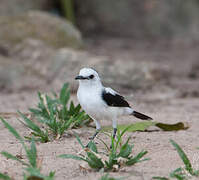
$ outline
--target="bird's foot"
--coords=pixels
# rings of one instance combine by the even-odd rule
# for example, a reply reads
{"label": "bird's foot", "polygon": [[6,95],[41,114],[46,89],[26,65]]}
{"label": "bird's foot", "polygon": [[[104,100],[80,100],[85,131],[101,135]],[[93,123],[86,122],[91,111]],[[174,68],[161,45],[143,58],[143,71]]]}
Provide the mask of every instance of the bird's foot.
{"label": "bird's foot", "polygon": [[[90,143],[94,140],[90,140],[86,146],[84,147],[88,148]],[[93,143],[98,144],[97,142],[93,142]]]}
{"label": "bird's foot", "polygon": [[90,141],[91,141],[95,138],[92,136],[88,138]]}

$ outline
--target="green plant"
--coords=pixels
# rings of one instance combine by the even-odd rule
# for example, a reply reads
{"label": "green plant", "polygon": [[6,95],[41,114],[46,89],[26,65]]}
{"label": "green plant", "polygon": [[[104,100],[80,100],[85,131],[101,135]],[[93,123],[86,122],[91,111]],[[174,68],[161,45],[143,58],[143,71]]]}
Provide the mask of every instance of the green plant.
{"label": "green plant", "polygon": [[29,118],[23,114],[19,112],[19,113],[23,120],[23,122],[26,126],[32,130],[32,135],[38,140],[42,142],[47,142],[51,140],[52,139],[57,139],[61,137],[67,129],[72,128],[78,128],[89,123],[89,116],[85,114],[85,113],[82,109],[81,111],[81,106],[78,104],[76,107],[73,102],[74,101],[70,101],[70,105],[68,105],[69,103],[70,95],[70,91],[68,87],[69,86],[66,82],[62,88],[59,95],[55,93],[53,93],[54,97],[53,98],[47,95],[42,94],[38,91],[39,102],[37,106],[37,108],[31,108],[29,109],[38,122],[43,124],[44,128],[41,128]]}
{"label": "green plant", "polygon": [[[19,111],[18,112],[18,113],[23,120],[23,122],[22,123],[27,127],[32,130],[31,135],[33,135],[34,136],[36,141],[39,141],[43,143],[50,141],[48,131],[47,129],[41,128],[29,118],[24,114]],[[24,138],[31,140],[31,137],[24,136],[26,137]]]}
{"label": "green plant", "polygon": [[181,167],[176,169],[170,173],[168,178],[166,177],[162,177],[156,176],[158,177],[153,177],[153,179],[164,180],[169,180],[169,178],[172,178],[174,178],[178,180],[186,180],[191,178],[189,177],[199,177],[199,170],[194,170],[190,161],[187,156],[183,150],[174,140],[170,140],[171,143],[177,151],[184,164],[185,167]]}
{"label": "green plant", "polygon": [[[20,158],[9,153],[5,151],[2,151],[1,154],[7,158],[10,159],[20,162],[24,167],[25,165],[24,180],[28,180],[34,178],[34,179],[49,180],[53,180],[55,172],[50,172],[48,176],[43,175],[40,171],[40,167],[38,167],[37,160],[37,152],[35,143],[34,139],[31,139],[31,142],[30,147],[26,145],[24,140],[14,128],[7,122],[2,118],[0,117],[1,120],[4,125],[15,137],[21,143],[23,148],[25,151],[28,161],[25,161]],[[10,178],[4,175],[4,179],[6,178],[8,179]],[[1,175],[3,175],[4,174],[0,174]]]}
{"label": "green plant", "polygon": [[11,180],[11,176],[10,178],[8,175],[0,173],[0,179],[5,180]]}
{"label": "green plant", "polygon": [[60,0],[61,6],[62,6],[62,10],[64,15],[71,23],[75,24],[75,18],[74,5],[74,1],[72,0]]}
{"label": "green plant", "polygon": [[[118,131],[117,136],[117,140],[115,140],[111,135],[111,140],[112,148],[109,148],[107,144],[102,140],[101,140],[106,148],[107,149],[107,153],[105,153],[105,157],[101,156],[101,155],[98,151],[97,147],[93,141],[90,141],[87,148],[83,145],[79,137],[76,135],[77,140],[81,146],[84,150],[85,154],[74,155],[70,154],[63,154],[58,157],[60,157],[86,161],[90,167],[96,170],[104,169],[104,171],[116,171],[120,169],[118,168],[124,165],[129,166],[134,164],[149,159],[142,159],[142,157],[148,152],[146,151],[142,151],[135,156],[132,156],[131,154],[133,146],[133,145],[128,144],[130,139],[129,137],[123,145],[122,142],[122,137],[127,130],[129,128],[125,128],[122,132]],[[109,158],[108,159],[108,160],[105,159]]]}
{"label": "green plant", "polygon": [[[155,126],[164,131],[172,131],[185,130],[189,128],[189,126],[188,126],[184,123],[183,122],[179,122],[174,124],[169,124],[163,123],[152,121],[141,121],[143,122],[138,122],[129,124],[125,124],[121,125],[123,124],[118,125],[118,127],[117,128],[121,130],[126,129],[124,128],[129,127],[128,130],[128,132],[143,131],[147,131],[148,128],[151,127]],[[107,131],[112,130],[112,127],[110,126],[105,126],[104,128],[103,126],[103,131]]]}
{"label": "green plant", "polygon": [[168,178],[164,177],[156,176],[158,177],[153,177],[153,179],[160,180],[170,180]]}
{"label": "green plant", "polygon": [[123,177],[118,178],[110,177],[108,173],[104,175],[98,180],[122,180],[126,178]]}

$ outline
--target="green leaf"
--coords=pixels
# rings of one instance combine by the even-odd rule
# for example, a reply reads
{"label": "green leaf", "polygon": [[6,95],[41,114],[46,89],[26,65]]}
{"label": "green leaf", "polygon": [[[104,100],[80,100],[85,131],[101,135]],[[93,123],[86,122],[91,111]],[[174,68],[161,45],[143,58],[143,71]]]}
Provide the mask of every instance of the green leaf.
{"label": "green leaf", "polygon": [[24,165],[29,166],[29,164],[28,164],[15,156],[5,151],[2,151],[1,154],[7,158],[10,159],[17,161],[23,164]]}
{"label": "green leaf", "polygon": [[87,160],[88,163],[91,168],[98,169],[98,170],[104,168],[104,165],[102,161],[100,161],[102,160],[98,158],[95,154],[91,152],[87,152],[88,159]]}
{"label": "green leaf", "polygon": [[72,117],[70,118],[62,124],[62,130],[60,134],[61,136],[63,134],[65,130],[69,129],[72,125],[73,121],[74,123],[74,118]]}
{"label": "green leaf", "polygon": [[60,0],[60,2],[62,9],[62,13],[66,19],[72,23],[72,24],[76,24],[76,17],[74,5],[74,1],[72,0]]}
{"label": "green leaf", "polygon": [[83,149],[85,148],[85,147],[81,141],[78,135],[76,134],[78,133],[74,133],[74,135],[75,135],[77,140]]}
{"label": "green leaf", "polygon": [[121,143],[121,139],[122,137],[125,133],[126,132],[131,128],[131,125],[130,125],[126,127],[122,130],[121,134],[120,131],[120,129],[118,129],[117,134],[117,139],[115,147],[114,144],[115,138],[114,140],[112,136],[112,144],[113,152],[116,153],[119,143]]}
{"label": "green leaf", "polygon": [[55,172],[50,172],[48,176],[46,176],[42,174],[41,175],[40,169],[31,167],[29,167],[25,169],[28,174],[25,174],[24,179],[25,180],[54,180],[54,178]]}
{"label": "green leaf", "polygon": [[70,154],[61,154],[63,155],[59,155],[58,157],[68,159],[81,160],[86,161],[86,159],[82,158],[82,157]]}
{"label": "green leaf", "polygon": [[37,152],[35,142],[33,138],[31,142],[31,147],[27,154],[29,162],[31,165],[31,166],[36,168],[37,166]]}
{"label": "green leaf", "polygon": [[75,110],[75,107],[73,101],[71,101],[69,110],[71,114],[72,113],[73,114]]}
{"label": "green leaf", "polygon": [[[41,116],[46,118],[50,118],[49,115],[49,113],[48,113],[46,105],[44,104],[44,100],[40,92],[38,92],[38,96],[40,101],[38,104],[38,107],[41,111]],[[36,113],[35,115],[37,115]]]}
{"label": "green leaf", "polygon": [[[128,124],[118,125],[118,130],[122,131],[126,128],[129,127],[127,131],[129,132],[142,131],[146,131],[149,127],[154,126],[155,126],[165,131],[172,131],[185,130],[189,128],[189,126],[188,126],[184,123],[183,122],[179,122],[174,124],[168,124],[162,123],[151,121],[145,121],[143,122],[135,122],[137,123]],[[101,130],[106,131],[108,131],[112,130],[112,127],[110,126],[106,126]]]}
{"label": "green leaf", "polygon": [[155,176],[153,177],[152,178],[152,179],[161,180],[169,180],[169,179],[165,177]]}
{"label": "green leaf", "polygon": [[88,120],[89,118],[85,113],[84,111],[80,112],[79,111],[76,115],[75,113],[74,122],[74,126],[73,124],[72,128],[76,128],[80,127],[85,124],[89,122]]}
{"label": "green leaf", "polygon": [[29,174],[27,180],[43,180],[45,176],[41,174],[40,170],[37,168],[31,167],[26,168],[25,169]]}
{"label": "green leaf", "polygon": [[130,139],[130,137],[129,137],[124,145],[122,145],[122,147],[120,149],[120,154],[119,152],[118,157],[129,158],[127,157],[131,154],[133,146],[134,145],[129,145],[128,143]]}
{"label": "green leaf", "polygon": [[69,84],[67,83],[65,83],[62,88],[60,92],[60,102],[65,106],[67,103],[70,97],[70,92],[71,91],[67,90],[69,86]]}
{"label": "green leaf", "polygon": [[23,118],[26,123],[27,126],[34,131],[38,132],[36,133],[41,133],[42,130],[41,130],[39,126],[38,126],[32,121],[28,118],[22,113],[19,111],[18,110],[19,115]]}
{"label": "green leaf", "polygon": [[146,158],[142,160],[141,159],[144,155],[148,153],[147,151],[141,151],[141,152],[137,154],[134,158],[129,159],[126,163],[126,165],[132,165],[139,162],[147,160],[148,160],[150,159]]}
{"label": "green leaf", "polygon": [[185,123],[179,122],[175,124],[169,124],[161,123],[157,123],[154,125],[161,129],[165,131],[172,131],[185,130],[189,128],[189,127],[184,124]]}
{"label": "green leaf", "polygon": [[[117,130],[119,138],[121,139],[121,138],[131,127],[131,125],[128,126],[123,129],[119,129],[118,132]],[[120,132],[121,130],[121,134]]]}
{"label": "green leaf", "polygon": [[170,173],[170,177],[173,178],[175,178],[179,180],[186,180],[186,178],[187,180],[186,175],[184,171],[186,171],[184,169],[180,167],[181,168],[178,168],[172,172]]}
{"label": "green leaf", "polygon": [[[52,171],[49,173],[49,178],[48,179],[44,178],[46,179],[44,180],[50,180],[53,179],[51,180],[53,180],[55,175],[55,171]],[[51,179],[50,179],[49,179],[50,177]]]}
{"label": "green leaf", "polygon": [[23,139],[13,127],[1,117],[0,118],[4,125],[16,138],[17,139],[23,144],[24,144],[24,140]]}
{"label": "green leaf", "polygon": [[110,177],[108,173],[104,175],[98,180],[124,180],[126,178],[124,177],[117,178],[111,177]]}
{"label": "green leaf", "polygon": [[[40,138],[36,140],[40,140],[42,142],[48,142],[49,140],[48,136],[48,132],[47,131],[45,132],[31,120],[22,113],[19,111],[18,112],[21,117],[22,117],[25,122],[25,125],[33,131],[32,134],[32,135],[36,137],[40,137]],[[24,137],[27,139],[32,139],[29,137]]]}
{"label": "green leaf", "polygon": [[97,137],[96,138],[103,143],[107,151],[111,150],[110,149],[108,145],[106,144],[104,140],[100,139]]}
{"label": "green leaf", "polygon": [[[81,107],[79,103],[75,108],[74,111],[75,109],[75,114],[79,113],[81,109]],[[82,111],[82,112],[86,113],[83,111]]]}
{"label": "green leaf", "polygon": [[46,176],[42,174],[41,175],[40,169],[31,167],[29,167],[25,169],[28,173],[29,174],[25,176],[26,178],[24,179],[29,180],[54,180],[54,178],[55,172],[50,172],[48,176]]}
{"label": "green leaf", "polygon": [[[138,122],[130,124],[118,125],[118,130],[122,131],[128,127],[127,131],[130,132],[140,131],[144,131],[151,126],[155,125],[157,123],[150,121],[146,121],[144,122]],[[103,131],[107,131],[112,130],[112,127],[110,126],[105,126],[103,129]]]}
{"label": "green leaf", "polygon": [[181,148],[176,142],[171,139],[170,140],[171,143],[177,151],[180,157],[184,163],[187,171],[192,175],[194,175],[194,172],[191,164],[188,158],[184,152]]}
{"label": "green leaf", "polygon": [[0,173],[0,179],[5,180],[11,180],[11,179],[8,175]]}
{"label": "green leaf", "polygon": [[29,108],[29,111],[33,113],[35,115],[41,115],[43,113],[39,110],[34,108]]}
{"label": "green leaf", "polygon": [[88,148],[92,150],[93,152],[98,153],[97,147],[95,143],[92,141],[91,140],[88,144]]}
{"label": "green leaf", "polygon": [[98,180],[110,180],[110,177],[107,177],[110,175],[108,173],[104,175]]}
{"label": "green leaf", "polygon": [[116,154],[111,150],[109,154],[109,158],[108,162],[106,161],[105,160],[106,167],[107,165],[106,169],[111,170],[112,169],[114,164],[117,164],[117,161]]}

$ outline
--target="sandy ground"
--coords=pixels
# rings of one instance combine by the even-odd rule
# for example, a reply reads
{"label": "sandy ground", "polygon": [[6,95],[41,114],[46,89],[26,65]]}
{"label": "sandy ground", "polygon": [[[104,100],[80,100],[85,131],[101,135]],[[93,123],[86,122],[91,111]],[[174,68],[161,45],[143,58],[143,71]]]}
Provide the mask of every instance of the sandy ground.
{"label": "sandy ground", "polygon": [[[198,139],[199,135],[198,131],[199,123],[198,119],[199,115],[199,98],[190,93],[189,89],[199,90],[194,88],[198,81],[193,81],[192,84],[186,76],[187,69],[191,67],[190,63],[195,62],[195,60],[187,62],[183,59],[184,65],[176,60],[175,62],[168,61],[171,56],[175,59],[175,56],[169,54],[165,61],[158,61],[157,63],[163,64],[167,63],[173,73],[172,86],[158,86],[148,92],[145,91],[135,92],[133,98],[130,92],[126,94],[127,99],[129,100],[133,107],[153,117],[155,121],[170,123],[183,122],[187,122],[191,128],[183,131],[171,132],[158,131],[127,133],[125,136],[125,140],[128,136],[132,136],[131,141],[135,146],[132,153],[135,154],[143,149],[148,151],[147,155],[151,160],[139,163],[133,166],[122,168],[119,172],[109,173],[115,177],[130,176],[126,179],[139,180],[149,180],[153,176],[167,176],[173,170],[184,165],[173,147],[169,142],[169,139],[173,139],[184,149],[191,161],[194,167],[199,169],[199,150],[196,149],[199,145]],[[42,160],[42,172],[47,173],[51,171],[56,171],[56,180],[63,180],[69,179],[73,180],[91,180],[100,178],[102,173],[93,171],[89,172],[81,171],[80,166],[81,162],[70,160],[57,158],[58,155],[65,153],[74,154],[81,149],[71,131],[59,140],[47,143],[38,143],[37,146],[39,158]],[[17,121],[15,113],[17,109],[23,112],[27,112],[28,107],[34,107],[37,101],[37,96],[36,92],[17,92],[19,93],[5,94],[0,94],[0,113],[11,112],[9,115],[1,114],[6,117],[7,121],[13,125],[20,133],[22,135],[26,135],[31,132]],[[0,151],[5,150],[16,155],[20,155],[24,158],[24,153],[20,144],[8,131],[0,122]],[[8,160],[0,155],[0,172],[7,173],[16,180],[21,180],[23,171],[20,163],[10,160]],[[84,143],[88,142],[88,137],[92,135],[94,128],[84,128],[75,130],[79,135]],[[108,54],[108,50],[98,48],[99,52],[107,54],[113,58],[118,55],[117,47],[113,47],[113,54]],[[130,123],[137,121],[134,117],[126,117],[119,120],[119,124]],[[148,51],[145,55],[150,59],[156,61],[157,56],[151,55]],[[177,61],[181,67],[178,71],[174,71],[174,65]],[[137,50],[136,57],[142,59],[144,58],[143,53],[140,52],[140,56]],[[108,144],[109,140],[102,133],[98,136],[104,139]],[[103,121],[103,125],[109,125],[112,123]],[[76,96],[72,94],[72,99],[77,102]],[[182,52],[181,58],[183,56],[183,50],[175,54]],[[119,55],[125,57],[124,52]],[[162,56],[166,57],[163,52]],[[100,143],[99,147],[103,147]]]}

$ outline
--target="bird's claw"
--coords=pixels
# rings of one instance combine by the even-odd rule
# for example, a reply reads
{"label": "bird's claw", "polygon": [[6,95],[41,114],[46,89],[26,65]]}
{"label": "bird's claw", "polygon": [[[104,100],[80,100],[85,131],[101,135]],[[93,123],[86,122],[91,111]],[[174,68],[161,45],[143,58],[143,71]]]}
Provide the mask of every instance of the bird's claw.
{"label": "bird's claw", "polygon": [[94,139],[92,135],[91,137],[87,138],[91,141]]}
{"label": "bird's claw", "polygon": [[[94,140],[90,140],[86,146],[84,147],[88,148],[90,143],[91,142]],[[99,143],[95,142],[93,143],[97,144]]]}

